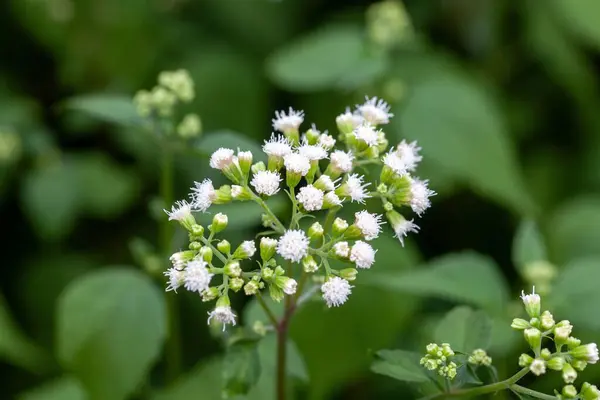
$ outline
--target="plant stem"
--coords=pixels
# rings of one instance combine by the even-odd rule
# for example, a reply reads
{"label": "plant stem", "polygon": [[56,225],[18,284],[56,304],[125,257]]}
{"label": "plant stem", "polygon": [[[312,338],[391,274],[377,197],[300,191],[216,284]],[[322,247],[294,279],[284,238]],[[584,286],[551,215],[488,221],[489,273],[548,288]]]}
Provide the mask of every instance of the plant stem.
{"label": "plant stem", "polygon": [[[181,357],[180,346],[180,334],[178,306],[176,296],[165,295],[169,321],[169,335],[166,346],[166,376],[167,382],[171,382],[178,376]],[[159,186],[160,196],[165,207],[168,208],[173,202],[173,155],[168,143],[163,143],[162,161],[160,171],[160,181]],[[161,254],[167,259],[171,250],[172,232],[171,225],[166,217],[160,220],[159,233],[159,242]]]}
{"label": "plant stem", "polygon": [[277,400],[285,400],[286,396],[286,348],[288,328],[288,323],[287,310],[285,315],[277,326],[277,386],[276,390],[277,396]]}
{"label": "plant stem", "polygon": [[268,306],[264,300],[259,290],[256,295],[257,300],[265,312],[270,321],[273,325],[274,328],[277,329],[279,323],[278,323],[277,319],[272,311]]}
{"label": "plant stem", "polygon": [[255,194],[247,187],[248,191],[249,189],[253,195],[253,197],[254,201],[262,207],[265,212],[274,222],[279,233],[281,233],[285,232],[285,227],[281,222],[275,215],[265,202],[265,201]]}
{"label": "plant stem", "polygon": [[556,396],[549,395],[530,389],[521,386],[516,384],[510,385],[510,389],[515,392],[525,394],[532,397],[539,399],[546,400],[556,400]]}

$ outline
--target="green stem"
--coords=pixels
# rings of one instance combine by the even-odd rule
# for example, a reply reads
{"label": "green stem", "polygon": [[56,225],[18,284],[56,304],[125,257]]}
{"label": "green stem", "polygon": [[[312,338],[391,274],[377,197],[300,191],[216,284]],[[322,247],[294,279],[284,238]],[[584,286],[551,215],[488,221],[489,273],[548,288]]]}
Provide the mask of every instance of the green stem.
{"label": "green stem", "polygon": [[204,245],[208,247],[212,250],[214,255],[222,262],[224,266],[227,264],[228,260],[220,251],[211,244],[210,240],[203,237],[200,238],[200,239]]}
{"label": "green stem", "polygon": [[[255,202],[261,206],[265,212],[274,222],[276,226],[276,228],[281,234],[285,232],[285,227],[268,206],[265,201],[255,194],[251,192],[253,194],[253,198]],[[249,187],[248,190],[250,190]]]}
{"label": "green stem", "polygon": [[514,384],[510,386],[511,390],[518,393],[525,394],[532,397],[539,399],[546,400],[555,400],[558,398],[555,396],[549,395],[530,389],[521,386],[516,384]]}
{"label": "green stem", "polygon": [[277,329],[278,323],[277,319],[273,312],[268,306],[264,300],[260,291],[256,293],[256,296],[257,300],[261,307],[262,307],[273,326],[273,327]]}
{"label": "green stem", "polygon": [[325,232],[329,232],[335,218],[336,214],[339,209],[338,207],[334,207],[329,210],[326,217],[323,228]]}

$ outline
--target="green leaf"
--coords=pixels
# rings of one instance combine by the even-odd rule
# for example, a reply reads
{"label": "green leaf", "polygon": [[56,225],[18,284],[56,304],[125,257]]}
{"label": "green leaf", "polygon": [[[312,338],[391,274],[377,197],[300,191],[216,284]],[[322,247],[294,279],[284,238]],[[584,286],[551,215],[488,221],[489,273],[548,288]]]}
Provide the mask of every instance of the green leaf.
{"label": "green leaf", "polygon": [[435,74],[414,83],[411,94],[402,110],[397,110],[398,117],[394,123],[402,135],[410,140],[418,140],[425,158],[437,164],[438,168],[445,170],[453,178],[465,183],[475,190],[521,214],[531,214],[534,210],[534,206],[527,192],[512,146],[507,137],[506,130],[499,110],[487,91],[463,75],[447,73],[443,75]]}
{"label": "green leaf", "polygon": [[257,348],[258,342],[255,340],[242,340],[228,347],[223,363],[223,397],[227,398],[238,395],[247,394],[250,390],[259,380],[261,373],[261,368],[259,356]]}
{"label": "green leaf", "polygon": [[[364,65],[363,32],[358,26],[346,25],[335,25],[318,30],[298,39],[278,50],[268,58],[266,66],[268,74],[275,83],[286,89],[293,91],[314,91],[328,89],[343,83],[347,76],[354,73],[354,69],[357,64]],[[368,66],[367,69],[377,72],[378,68]]]}
{"label": "green leaf", "polygon": [[557,18],[561,18],[566,27],[582,39],[600,49],[600,2],[593,0],[553,0],[552,4],[555,8]]}
{"label": "green leaf", "polygon": [[542,261],[547,260],[547,256],[546,249],[543,238],[536,223],[531,220],[524,220],[521,223],[515,235],[513,246],[513,263],[522,271],[527,265],[537,261]]}
{"label": "green leaf", "polygon": [[420,356],[416,353],[400,350],[380,350],[376,353],[380,359],[373,362],[370,369],[375,373],[388,376],[401,381],[412,382],[424,382],[428,380],[425,370],[419,363]]}
{"label": "green leaf", "polygon": [[448,312],[445,316],[439,323],[435,331],[434,336],[436,343],[449,343],[453,350],[465,353],[469,353],[476,349],[487,349],[490,343],[492,327],[492,321],[483,311],[475,311],[467,306],[458,306]]}
{"label": "green leaf", "polygon": [[79,382],[74,378],[66,376],[47,383],[45,383],[18,396],[18,400],[87,400],[88,396]]}
{"label": "green leaf", "polygon": [[124,399],[137,388],[158,356],[166,335],[166,312],[163,296],[148,277],[136,271],[123,268],[107,268],[86,275],[70,283],[60,297],[57,308],[57,350],[59,358],[65,368],[73,372],[86,388],[92,399]]}
{"label": "green leaf", "polygon": [[97,94],[90,94],[73,97],[67,100],[64,104],[65,109],[81,112],[103,121],[126,126],[141,126],[142,121],[137,112],[131,98],[126,96],[110,94],[99,93]]}
{"label": "green leaf", "polygon": [[206,399],[217,399],[221,398],[222,380],[222,359],[218,358],[199,364],[186,374],[179,377],[176,382],[168,387],[157,392],[150,396],[151,400],[189,400],[201,396]]}
{"label": "green leaf", "polygon": [[494,312],[501,312],[507,303],[508,291],[504,278],[493,261],[487,257],[471,252],[458,253],[446,255],[433,260],[421,268],[406,273],[382,274],[364,277],[362,282],[384,289],[422,296],[430,296],[442,298],[458,302],[466,302]]}

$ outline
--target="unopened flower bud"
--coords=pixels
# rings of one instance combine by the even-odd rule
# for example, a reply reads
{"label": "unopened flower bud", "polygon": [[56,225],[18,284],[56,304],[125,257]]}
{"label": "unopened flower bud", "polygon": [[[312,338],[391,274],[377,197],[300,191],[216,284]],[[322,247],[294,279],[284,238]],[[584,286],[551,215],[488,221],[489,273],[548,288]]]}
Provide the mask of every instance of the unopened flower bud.
{"label": "unopened flower bud", "polygon": [[536,328],[529,328],[524,330],[524,336],[526,340],[529,344],[532,349],[535,350],[539,349],[541,345],[541,332]]}
{"label": "unopened flower bud", "polygon": [[563,320],[556,324],[554,328],[554,339],[557,345],[557,346],[561,346],[565,344],[570,336],[573,327],[568,320]]}
{"label": "unopened flower bud", "polygon": [[259,287],[258,283],[254,280],[250,280],[244,287],[244,291],[246,295],[253,295],[257,293],[259,289]]}
{"label": "unopened flower bud", "polygon": [[565,386],[564,386],[561,392],[563,397],[567,399],[573,399],[577,397],[577,389],[572,385],[567,385]]}
{"label": "unopened flower bud", "polygon": [[340,276],[348,281],[352,281],[355,280],[358,272],[355,268],[348,268],[338,271],[340,272]]}
{"label": "unopened flower bud", "polygon": [[580,395],[582,400],[596,400],[600,399],[600,390],[594,385],[592,385],[587,382],[586,382],[582,385]]}
{"label": "unopened flower bud", "polygon": [[285,274],[285,271],[282,266],[278,265],[275,269],[274,272],[275,276],[281,276]]}
{"label": "unopened flower bud", "polygon": [[231,248],[230,243],[226,240],[222,240],[218,243],[217,244],[217,249],[221,252],[227,255],[230,254],[230,250]]}
{"label": "unopened flower bud", "polygon": [[212,223],[209,227],[213,233],[218,233],[222,231],[227,227],[228,223],[228,219],[227,215],[221,213],[217,213],[213,218]]}
{"label": "unopened flower bud", "polygon": [[237,292],[243,287],[244,283],[243,279],[241,278],[234,278],[229,281],[229,288],[235,292]]}
{"label": "unopened flower bud", "polygon": [[581,342],[582,341],[574,337],[569,337],[566,342],[567,345],[569,349],[572,349],[576,347],[580,346]]}
{"label": "unopened flower bud", "polygon": [[202,301],[205,302],[211,301],[215,299],[219,294],[219,289],[216,287],[210,287],[210,288],[202,292]]}
{"label": "unopened flower bud", "polygon": [[529,322],[523,319],[519,318],[514,318],[511,324],[511,326],[512,328],[520,330],[526,329],[530,327],[530,326]]}
{"label": "unopened flower bud", "polygon": [[431,343],[426,346],[426,353],[434,357],[438,357],[438,354],[441,350],[438,345],[434,343]]}
{"label": "unopened flower bud", "polygon": [[584,371],[587,366],[587,362],[582,360],[572,360],[571,363],[572,366],[576,369],[580,371]]}
{"label": "unopened flower bud", "polygon": [[582,345],[570,350],[570,354],[576,359],[585,361],[590,364],[595,364],[599,359],[599,354],[598,349],[596,343],[589,343],[591,344]]}
{"label": "unopened flower bud", "polygon": [[536,317],[530,319],[529,324],[533,327],[540,329],[540,319]]}
{"label": "unopened flower bud", "polygon": [[529,316],[533,318],[537,318],[540,316],[541,300],[539,295],[535,293],[535,287],[531,294],[526,295],[523,291],[521,298],[524,304],[525,309]]}
{"label": "unopened flower bud", "polygon": [[528,354],[522,353],[524,354],[521,354],[518,361],[518,365],[522,367],[530,366],[534,359],[530,356]]}
{"label": "unopened flower bud", "polygon": [[452,349],[449,343],[442,343],[441,350],[443,355],[447,357],[450,357],[455,355],[455,353]]}
{"label": "unopened flower bud", "polygon": [[245,187],[244,187],[237,185],[232,185],[231,188],[231,195],[234,200],[241,201],[247,201],[252,199],[252,195],[249,190]]}
{"label": "unopened flower bud", "polygon": [[241,151],[243,152],[238,152],[238,162],[243,175],[248,176],[251,168],[253,159],[253,155],[251,151]]}
{"label": "unopened flower bud", "polygon": [[262,278],[266,281],[270,281],[274,276],[274,271],[270,268],[263,268],[261,272]]}
{"label": "unopened flower bud", "polygon": [[251,240],[247,241],[243,241],[238,247],[235,251],[233,255],[233,258],[240,259],[247,259],[253,257],[256,251],[256,249],[255,242]]}
{"label": "unopened flower bud", "polygon": [[260,253],[261,259],[265,262],[273,258],[276,251],[276,247],[278,242],[276,239],[266,237],[262,237],[260,243]]}
{"label": "unopened flower bud", "polygon": [[255,174],[262,171],[266,171],[267,168],[266,167],[264,163],[265,162],[260,161],[252,165],[251,168],[252,173]]}
{"label": "unopened flower bud", "polygon": [[319,222],[314,222],[309,228],[307,233],[308,237],[312,240],[317,240],[322,238],[324,233],[324,230],[322,226]]}
{"label": "unopened flower bud", "polygon": [[188,250],[184,251],[182,251],[174,253],[170,258],[170,262],[171,261],[174,268],[178,269],[182,269],[185,265],[187,262],[192,260],[195,254],[194,251]]}
{"label": "unopened flower bud", "polygon": [[231,202],[232,198],[231,190],[231,186],[227,185],[223,185],[216,190],[215,191],[214,198],[211,203],[218,204],[227,204]]}
{"label": "unopened flower bud", "polygon": [[540,318],[541,328],[544,330],[548,330],[553,328],[555,324],[554,318],[550,312],[546,310],[542,314]]}
{"label": "unopened flower bud", "polygon": [[551,359],[552,358],[552,354],[550,350],[547,348],[545,348],[541,350],[540,355],[542,358],[543,359],[547,361]]}
{"label": "unopened flower bud", "polygon": [[189,248],[191,250],[198,251],[202,246],[201,242],[193,241],[191,243],[190,241]]}
{"label": "unopened flower bud", "polygon": [[269,292],[270,296],[274,301],[279,302],[283,299],[284,295],[283,291],[280,287],[273,283],[269,285]]}
{"label": "unopened flower bud", "polygon": [[202,237],[204,232],[204,227],[200,225],[196,224],[195,224],[191,226],[191,234],[197,237]]}
{"label": "unopened flower bud", "polygon": [[317,263],[311,255],[307,255],[309,256],[304,257],[302,261],[303,268],[305,272],[309,273],[313,273],[317,271],[319,267]]}
{"label": "unopened flower bud", "polygon": [[566,363],[563,368],[562,371],[562,376],[564,381],[569,384],[574,382],[576,379],[578,374],[575,370],[570,364]]}
{"label": "unopened flower bud", "polygon": [[276,278],[275,283],[278,286],[282,289],[284,293],[288,295],[292,295],[296,293],[297,287],[297,283],[294,279],[284,276],[280,276]]}
{"label": "unopened flower bud", "polygon": [[540,359],[536,359],[534,360],[533,360],[529,367],[530,370],[534,375],[539,376],[545,373],[546,371],[546,364],[544,360]]}
{"label": "unopened flower bud", "polygon": [[313,126],[312,128],[307,130],[305,134],[305,138],[308,145],[313,145],[317,144],[318,141],[320,136],[320,132]]}
{"label": "unopened flower bud", "polygon": [[187,114],[182,120],[177,127],[177,133],[181,138],[185,139],[189,139],[198,136],[201,132],[202,126],[201,121],[198,115],[194,114]]}
{"label": "unopened flower bud", "polygon": [[340,218],[336,218],[334,221],[332,228],[333,234],[335,236],[339,236],[343,234],[347,229],[348,227],[348,223],[344,220]]}
{"label": "unopened flower bud", "polygon": [[553,370],[558,371],[562,371],[566,363],[563,357],[558,356],[558,357],[551,358],[547,363],[547,367]]}
{"label": "unopened flower bud", "polygon": [[232,277],[239,277],[241,274],[241,268],[239,262],[235,261],[230,261],[224,268],[224,273],[229,276]]}

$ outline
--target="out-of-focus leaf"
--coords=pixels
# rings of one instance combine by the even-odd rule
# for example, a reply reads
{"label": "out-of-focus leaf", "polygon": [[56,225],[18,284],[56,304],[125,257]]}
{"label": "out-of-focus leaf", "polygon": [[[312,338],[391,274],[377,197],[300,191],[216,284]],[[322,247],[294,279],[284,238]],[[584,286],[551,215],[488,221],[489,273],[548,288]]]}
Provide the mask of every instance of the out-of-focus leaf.
{"label": "out-of-focus leaf", "polygon": [[261,373],[261,366],[257,347],[258,342],[254,340],[242,340],[228,347],[223,362],[223,381],[224,385],[223,392],[223,398],[229,398],[238,395],[242,395],[247,394],[250,390],[259,380]]}
{"label": "out-of-focus leaf", "polygon": [[434,336],[436,343],[449,343],[453,350],[465,353],[469,353],[476,349],[487,349],[490,343],[492,327],[492,322],[488,316],[482,311],[475,311],[467,306],[458,306],[447,313],[437,326]]}
{"label": "out-of-focus leaf", "polygon": [[541,234],[535,222],[531,220],[524,220],[521,223],[516,233],[513,244],[513,261],[516,266],[522,270],[527,265],[533,262],[547,260],[546,248]]}
{"label": "out-of-focus leaf", "polygon": [[222,381],[222,359],[218,358],[198,365],[193,370],[182,376],[172,385],[155,393],[151,396],[151,400],[188,400],[201,396],[206,399],[217,399],[221,398]]}
{"label": "out-of-focus leaf", "polygon": [[530,197],[525,188],[522,176],[511,145],[507,137],[501,115],[493,100],[485,90],[473,81],[461,75],[447,73],[443,75],[433,75],[426,79],[415,82],[405,106],[397,111],[398,118],[394,120],[402,136],[412,140],[418,140],[425,158],[429,159],[456,179],[469,185],[474,189],[503,204],[516,212],[527,215],[534,211],[534,206]]}
{"label": "out-of-focus leaf", "polygon": [[267,71],[269,75],[276,83],[284,88],[295,91],[313,91],[326,89],[338,86],[350,74],[357,63],[361,64],[361,58],[365,57],[363,46],[363,33],[358,26],[344,25],[335,25],[318,30],[298,39],[272,54],[267,61]]}
{"label": "out-of-focus leaf", "polygon": [[416,353],[400,350],[381,350],[377,352],[378,360],[374,361],[371,366],[371,370],[376,373],[388,376],[398,380],[409,382],[424,382],[428,380],[425,370],[419,363],[420,355]]}
{"label": "out-of-focus leaf", "polygon": [[64,104],[65,109],[82,112],[106,122],[127,126],[141,126],[142,121],[137,112],[130,97],[120,95],[99,93],[97,94],[90,94],[73,97],[67,100]]}
{"label": "out-of-focus leaf", "polygon": [[91,399],[124,399],[136,389],[158,356],[166,333],[166,313],[164,300],[160,292],[146,276],[136,271],[123,268],[108,268],[84,276],[72,282],[67,288],[59,300],[57,311],[57,349],[58,355],[65,368],[73,372],[87,389]]}
{"label": "out-of-focus leaf", "polygon": [[18,400],[87,400],[88,397],[83,387],[76,379],[66,376],[68,377],[62,377],[30,390],[18,396]]}
{"label": "out-of-focus leaf", "polygon": [[551,216],[547,225],[549,228],[547,233],[548,241],[548,247],[552,253],[553,259],[558,263],[564,263],[588,255],[600,255],[600,220],[600,197],[594,196],[586,196],[572,199],[558,208]]}
{"label": "out-of-focus leaf", "polygon": [[600,49],[600,2],[593,0],[553,0],[552,5],[556,10],[557,18],[561,18],[567,28],[584,40]]}
{"label": "out-of-focus leaf", "polygon": [[362,279],[365,283],[384,289],[417,295],[438,297],[460,302],[467,302],[495,312],[501,311],[507,302],[508,292],[505,282],[497,267],[492,260],[484,256],[470,252],[464,252],[443,256],[433,260],[426,266],[410,272],[393,274],[381,274],[369,276]]}

